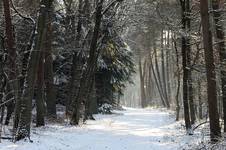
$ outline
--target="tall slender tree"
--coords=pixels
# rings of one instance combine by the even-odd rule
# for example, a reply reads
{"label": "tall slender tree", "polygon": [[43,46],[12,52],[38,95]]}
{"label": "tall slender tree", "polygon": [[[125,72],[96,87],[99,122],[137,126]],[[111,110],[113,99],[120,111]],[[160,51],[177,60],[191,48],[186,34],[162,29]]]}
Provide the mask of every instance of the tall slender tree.
{"label": "tall slender tree", "polygon": [[47,114],[46,114],[48,118],[56,118],[57,114],[56,113],[56,89],[54,84],[54,80],[53,63],[53,56],[52,58],[53,50],[52,44],[53,36],[53,31],[52,27],[53,21],[53,10],[54,12],[53,5],[50,9],[50,10],[48,13],[47,24],[46,39],[44,45],[44,66],[44,75],[46,90],[46,100],[47,110]]}
{"label": "tall slender tree", "polygon": [[[9,0],[5,0],[3,1],[4,11],[5,20],[6,28],[5,26],[6,40],[6,48],[8,53],[7,58],[7,65],[8,69],[7,70],[8,78],[9,82],[8,83],[9,85],[7,89],[8,93],[7,99],[9,100],[13,98],[16,102],[17,101],[18,95],[18,86],[16,63],[16,57],[17,55],[15,41],[15,35],[12,23],[12,21],[10,9],[10,2]],[[10,117],[13,111],[14,102],[11,100],[8,104],[7,110],[6,124],[10,123],[9,122]]]}
{"label": "tall slender tree", "polygon": [[[79,0],[78,3],[79,7],[78,8],[78,15],[77,30],[76,30],[77,32],[75,40],[75,49],[73,52],[72,64],[71,71],[71,76],[70,89],[71,93],[69,95],[67,103],[67,114],[72,112],[71,111],[74,109],[78,109],[78,105],[77,103],[76,96],[78,92],[80,85],[80,81],[82,74],[82,70],[83,64],[82,59],[84,51],[83,52],[81,44],[82,32],[84,12],[84,8],[85,9],[83,6],[84,4],[82,0]],[[73,104],[73,105],[70,104],[74,103]]]}
{"label": "tall slender tree", "polygon": [[104,0],[98,0],[96,4],[96,10],[95,25],[92,40],[90,46],[89,57],[87,63],[87,67],[83,74],[81,81],[79,81],[83,84],[80,84],[80,88],[77,95],[77,99],[78,105],[77,109],[74,109],[72,114],[71,123],[72,124],[78,124],[79,122],[80,116],[81,118],[82,109],[87,101],[88,100],[88,96],[87,92],[93,87],[92,76],[93,78],[96,69],[97,61],[99,53],[97,47],[97,43],[100,31],[100,27],[102,18],[102,12]]}
{"label": "tall slender tree", "polygon": [[223,106],[223,110],[224,128],[224,132],[226,132],[226,55],[225,42],[224,35],[225,37],[223,26],[221,19],[222,19],[222,14],[220,10],[221,9],[224,2],[223,0],[212,0],[212,7],[214,11],[213,12],[214,22],[215,20],[216,38],[217,46],[219,54],[220,60],[220,71],[222,94]]}
{"label": "tall slender tree", "polygon": [[191,10],[190,6],[191,1],[190,0],[186,0],[185,4],[186,10],[185,14],[186,20],[186,33],[184,34],[188,35],[186,37],[186,41],[187,57],[186,62],[187,60],[187,69],[186,67],[188,74],[187,84],[188,88],[188,99],[189,103],[190,113],[191,124],[194,124],[196,119],[195,114],[195,109],[193,95],[193,88],[192,71],[192,66],[191,61],[192,63],[191,54],[192,56],[191,41],[191,35],[190,37],[191,31]]}
{"label": "tall slender tree", "polygon": [[167,88],[166,78],[166,74],[165,61],[165,54],[164,39],[164,31],[162,28],[161,33],[161,71],[162,79],[161,77],[162,81],[162,86],[165,99],[168,109],[170,106]]}
{"label": "tall slender tree", "polygon": [[205,53],[206,72],[207,80],[207,86],[208,106],[209,110],[210,128],[210,133],[211,141],[214,142],[218,141],[220,139],[218,139],[221,135],[221,131],[219,123],[219,115],[217,107],[217,101],[216,82],[216,77],[214,59],[213,49],[212,38],[212,34],[210,26],[209,11],[209,2],[206,0],[201,0],[200,3],[201,20],[202,24],[203,37],[203,41]]}
{"label": "tall slender tree", "polygon": [[182,17],[182,29],[184,33],[182,36],[182,56],[183,74],[183,96],[184,112],[184,116],[186,129],[188,134],[191,134],[191,128],[190,113],[189,108],[188,91],[188,77],[189,71],[187,62],[188,52],[187,46],[188,46],[186,33],[187,27],[187,20],[186,15],[187,11],[186,2],[189,0],[181,0]]}
{"label": "tall slender tree", "polygon": [[[140,83],[140,90],[141,94],[140,92],[141,96],[141,104],[142,108],[145,108],[147,103],[146,102],[145,88],[143,87],[145,86],[144,75],[145,70],[141,68],[144,68],[142,67],[142,63],[141,56],[138,57],[140,57],[139,60],[139,69]],[[144,64],[145,66],[145,63]]]}
{"label": "tall slender tree", "polygon": [[37,91],[36,96],[37,94],[36,99],[36,125],[37,127],[42,126],[46,125],[45,124],[44,119],[45,113],[44,96],[45,98],[44,87],[44,51],[45,50],[41,49],[41,54],[38,67],[37,78]]}
{"label": "tall slender tree", "polygon": [[176,55],[176,63],[177,69],[176,67],[177,79],[177,87],[175,99],[176,103],[176,121],[179,121],[180,113],[180,104],[179,97],[181,86],[181,75],[180,71],[179,58],[180,57],[179,54],[177,46],[177,43],[174,38],[175,38],[174,36],[172,40],[173,42]]}
{"label": "tall slender tree", "polygon": [[40,11],[38,19],[38,25],[37,29],[38,33],[35,44],[34,50],[32,50],[29,61],[28,66],[27,73],[24,85],[24,90],[22,95],[21,108],[20,114],[19,125],[16,134],[15,140],[19,140],[28,137],[30,137],[30,130],[31,118],[32,104],[32,100],[34,93],[34,85],[37,75],[37,69],[39,64],[41,53],[41,49],[43,49],[43,45],[46,33],[47,28],[46,23],[47,23],[48,11],[49,11],[52,4],[53,0],[42,0],[40,6]]}

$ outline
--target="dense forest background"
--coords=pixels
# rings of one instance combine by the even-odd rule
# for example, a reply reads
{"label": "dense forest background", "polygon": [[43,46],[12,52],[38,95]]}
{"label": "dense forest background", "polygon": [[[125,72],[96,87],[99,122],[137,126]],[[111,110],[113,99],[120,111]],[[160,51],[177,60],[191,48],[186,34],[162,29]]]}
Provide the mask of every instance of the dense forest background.
{"label": "dense forest background", "polygon": [[79,125],[85,123],[89,119],[94,119],[93,114],[102,113],[109,114],[114,109],[123,109],[122,106],[133,107],[163,107],[175,111],[175,121],[184,119],[186,133],[191,135],[199,125],[209,123],[211,142],[217,142],[221,136],[221,126],[226,132],[226,65],[225,33],[225,0],[136,0],[19,0],[1,0],[0,5],[0,124],[11,128],[11,135],[4,137],[16,141],[26,138],[30,138],[31,125],[34,124],[39,127],[49,123],[67,123],[71,125]]}

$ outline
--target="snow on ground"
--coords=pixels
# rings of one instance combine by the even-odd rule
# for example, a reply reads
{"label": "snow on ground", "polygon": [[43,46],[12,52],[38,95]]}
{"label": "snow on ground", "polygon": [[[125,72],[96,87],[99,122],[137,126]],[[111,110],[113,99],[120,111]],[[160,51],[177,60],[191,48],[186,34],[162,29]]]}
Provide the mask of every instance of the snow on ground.
{"label": "snow on ground", "polygon": [[200,142],[200,135],[196,134],[192,136],[185,135],[184,130],[179,123],[175,123],[173,115],[166,111],[155,109],[134,109],[126,108],[126,111],[115,112],[117,114],[109,115],[95,115],[96,121],[88,121],[87,124],[80,127],[76,127],[59,125],[49,125],[45,127],[32,129],[31,139],[35,142],[31,143],[25,141],[16,142],[15,144],[5,140],[0,143],[0,150],[176,150],[180,150],[184,148],[188,148],[195,143]]}

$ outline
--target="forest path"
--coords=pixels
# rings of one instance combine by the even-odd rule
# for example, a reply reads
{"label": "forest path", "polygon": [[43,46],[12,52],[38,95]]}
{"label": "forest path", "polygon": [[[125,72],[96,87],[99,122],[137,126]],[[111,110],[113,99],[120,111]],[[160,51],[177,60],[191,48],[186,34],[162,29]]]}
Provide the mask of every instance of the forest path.
{"label": "forest path", "polygon": [[188,136],[184,135],[184,131],[179,124],[180,123],[175,123],[173,115],[167,111],[163,110],[153,109],[133,109],[127,108],[126,111],[119,111],[112,115],[95,115],[96,121],[88,121],[87,124],[80,127],[76,127],[57,125],[49,125],[46,127],[33,129],[31,137],[34,142],[33,143],[23,142],[18,142],[15,144],[8,142],[0,143],[0,149],[3,150],[175,150],[179,150],[186,145],[189,147],[189,143],[191,143],[192,138]]}

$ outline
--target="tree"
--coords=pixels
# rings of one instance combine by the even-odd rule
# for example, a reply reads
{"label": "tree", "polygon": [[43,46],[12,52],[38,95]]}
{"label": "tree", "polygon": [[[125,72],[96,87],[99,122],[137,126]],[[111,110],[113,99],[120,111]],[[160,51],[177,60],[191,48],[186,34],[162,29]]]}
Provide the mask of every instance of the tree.
{"label": "tree", "polygon": [[202,0],[201,2],[200,0],[200,9],[202,26],[203,38],[203,42],[205,53],[206,72],[207,80],[207,85],[208,105],[209,110],[210,128],[210,133],[211,141],[214,142],[218,141],[220,139],[217,139],[221,136],[221,132],[219,122],[219,116],[217,106],[217,102],[216,83],[216,77],[214,59],[213,49],[212,40],[212,34],[210,29],[209,10],[209,2],[207,1]]}
{"label": "tree", "polygon": [[47,117],[50,118],[56,118],[56,89],[54,83],[54,79],[53,64],[53,60],[52,56],[53,52],[53,48],[52,44],[53,38],[52,28],[53,18],[53,8],[51,7],[49,12],[48,13],[47,25],[46,37],[46,41],[44,44],[44,61],[45,59],[44,66],[44,77],[46,89],[46,97],[47,113]]}
{"label": "tree", "polygon": [[[191,126],[190,115],[189,108],[188,91],[188,80],[189,74],[188,65],[187,61],[188,63],[187,57],[188,59],[188,44],[187,37],[184,35],[182,35],[182,55],[183,73],[183,97],[184,111],[184,115],[186,130],[188,134],[191,134]],[[186,14],[188,10],[185,8],[189,8],[185,6],[187,5],[186,1],[188,0],[181,0],[182,17],[182,29],[184,33],[185,34],[186,34],[187,26],[187,19]]]}
{"label": "tree", "polygon": [[[81,50],[82,48],[81,42],[82,34],[83,20],[85,20],[81,18],[84,16],[84,10],[83,6],[84,4],[82,0],[79,0],[78,3],[79,6],[78,11],[78,16],[77,31],[76,29],[77,33],[75,40],[75,49],[73,50],[73,54],[71,70],[71,77],[70,81],[72,81],[68,84],[70,84],[70,89],[69,89],[71,92],[68,99],[66,109],[67,107],[67,113],[71,113],[73,109],[77,109],[78,104],[70,105],[73,103],[77,103],[76,97],[80,86],[80,81],[82,74],[83,70],[82,69],[83,65],[83,61],[82,59],[84,51]],[[85,2],[88,3],[88,1]]]}
{"label": "tree", "polygon": [[[16,58],[17,54],[16,54],[15,35],[12,23],[11,14],[10,9],[9,0],[5,0],[3,1],[4,11],[5,21],[6,25],[5,29],[6,37],[6,47],[8,54],[6,63],[8,68],[9,68],[7,72],[8,78],[8,84],[7,89],[8,93],[7,100],[14,99],[14,101],[17,101],[18,95],[18,86],[17,73]],[[8,124],[12,113],[13,112],[14,102],[11,100],[8,104],[7,111],[6,124]]]}
{"label": "tree", "polygon": [[[139,67],[140,81],[141,96],[141,104],[142,108],[145,108],[147,105],[145,91],[145,87],[144,89],[145,82],[144,84],[145,80],[144,82],[145,76],[145,69],[143,69],[143,66],[141,60],[142,62],[141,57],[140,55],[139,58],[140,56],[139,61]],[[144,61],[144,67],[146,63]]]}
{"label": "tree", "polygon": [[226,132],[226,69],[225,71],[226,65],[226,52],[224,38],[224,32],[222,23],[221,18],[222,18],[222,14],[219,9],[221,9],[222,1],[220,0],[213,0],[212,3],[212,7],[214,11],[213,10],[213,15],[215,23],[216,33],[216,40],[218,47],[217,46],[218,50],[220,59],[220,73],[222,93],[223,106],[224,128],[224,132]]}
{"label": "tree", "polygon": [[161,67],[162,73],[161,71],[162,75],[162,82],[163,94],[168,108],[170,108],[170,104],[168,95],[167,90],[166,76],[165,67],[165,54],[164,50],[165,52],[164,47],[164,32],[162,28],[161,33],[161,38],[160,36],[161,40]]}
{"label": "tree", "polygon": [[97,61],[99,54],[99,52],[97,48],[97,43],[100,31],[100,27],[102,18],[102,14],[103,4],[104,0],[99,0],[98,2],[97,0],[95,24],[93,35],[90,46],[89,57],[87,61],[87,67],[82,76],[82,78],[80,82],[80,88],[77,95],[77,102],[75,101],[72,103],[74,107],[71,119],[71,124],[76,125],[78,125],[80,117],[81,117],[82,109],[87,101],[89,97],[89,93],[93,86],[93,81],[92,76],[93,78],[96,69]]}
{"label": "tree", "polygon": [[177,100],[175,100],[176,102],[176,121],[179,121],[180,113],[180,103],[179,98],[181,83],[181,75],[180,70],[179,59],[179,55],[177,47],[177,43],[174,38],[173,36],[173,42],[176,54],[176,61],[177,71],[176,69],[177,77],[177,87],[175,99]]}
{"label": "tree", "polygon": [[121,0],[116,0],[112,2],[104,9],[103,10],[103,6],[104,0],[100,0],[96,2],[96,3],[95,24],[92,37],[91,40],[89,50],[89,56],[86,63],[86,67],[82,74],[82,76],[80,82],[80,87],[76,96],[76,102],[75,100],[72,102],[73,110],[70,124],[74,125],[78,125],[82,115],[84,114],[83,120],[84,118],[85,120],[85,112],[88,107],[90,97],[90,93],[92,93],[93,86],[94,82],[94,78],[97,67],[97,62],[101,51],[102,50],[98,48],[99,44],[98,41],[101,35],[101,26],[103,15],[104,15],[108,12],[110,8],[114,6],[119,2],[121,2]]}
{"label": "tree", "polygon": [[187,56],[186,60],[187,62],[187,69],[186,67],[188,74],[187,84],[188,88],[188,98],[189,102],[190,114],[191,124],[194,124],[196,119],[195,114],[195,109],[193,97],[193,91],[192,68],[192,61],[191,57],[192,53],[191,44],[191,36],[190,38],[191,30],[191,10],[190,6],[191,4],[190,0],[186,0],[185,4],[186,10],[185,14],[186,20],[186,33],[184,34],[187,34],[186,39]]}
{"label": "tree", "polygon": [[44,99],[45,95],[44,90],[44,56],[45,54],[42,48],[40,54],[41,55],[40,58],[38,67],[37,78],[37,85],[36,102],[36,113],[37,111],[36,118],[36,125],[37,127],[42,126],[46,125],[45,124],[44,120],[45,114],[45,106]]}
{"label": "tree", "polygon": [[48,10],[49,10],[52,4],[53,0],[43,0],[40,5],[40,12],[38,20],[38,25],[37,29],[38,33],[36,40],[35,46],[34,50],[32,50],[29,61],[27,73],[24,85],[24,89],[21,102],[21,107],[19,125],[16,134],[15,140],[19,140],[28,137],[30,137],[30,132],[31,116],[32,104],[32,100],[34,93],[34,85],[37,75],[37,70],[39,63],[41,55],[41,50],[43,47],[43,43],[45,38],[46,32],[46,23],[48,14]]}

